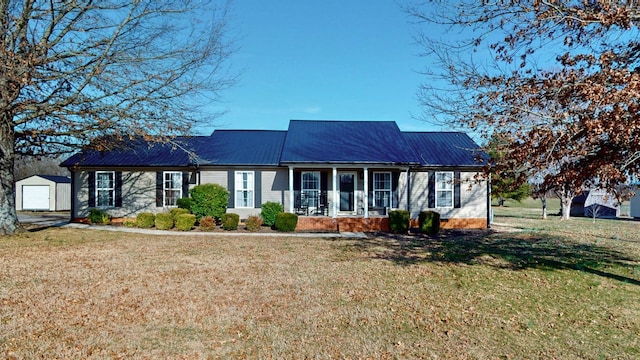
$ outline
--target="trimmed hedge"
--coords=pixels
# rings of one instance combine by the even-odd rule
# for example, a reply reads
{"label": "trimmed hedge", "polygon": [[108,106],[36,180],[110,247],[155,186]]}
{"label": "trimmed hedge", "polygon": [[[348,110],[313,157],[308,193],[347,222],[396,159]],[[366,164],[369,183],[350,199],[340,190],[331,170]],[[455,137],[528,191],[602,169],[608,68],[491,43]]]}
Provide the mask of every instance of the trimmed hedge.
{"label": "trimmed hedge", "polygon": [[93,208],[89,210],[89,212],[88,219],[90,223],[95,224],[101,224],[105,225],[110,223],[111,217],[110,215],[103,210],[94,208]]}
{"label": "trimmed hedge", "polygon": [[276,215],[275,219],[275,223],[274,225],[276,230],[284,232],[290,232],[294,231],[297,225],[298,217],[296,214],[288,213],[283,212]]}
{"label": "trimmed hedge", "polygon": [[177,216],[177,219],[175,225],[176,228],[181,231],[189,231],[194,228],[196,221],[196,216],[193,214],[182,214]]}
{"label": "trimmed hedge", "polygon": [[160,213],[156,215],[154,222],[156,229],[161,230],[168,230],[174,227],[174,218],[172,214],[170,213]]}
{"label": "trimmed hedge", "polygon": [[205,184],[196,186],[189,191],[192,199],[191,207],[191,211],[196,217],[198,221],[205,216],[211,216],[218,219],[225,213],[228,205],[229,193],[225,188],[217,184]]}
{"label": "trimmed hedge", "polygon": [[239,218],[240,218],[238,214],[232,213],[226,213],[221,216],[222,228],[222,229],[227,230],[237,230],[238,228]]}
{"label": "trimmed hedge", "polygon": [[253,215],[248,217],[245,221],[245,225],[247,230],[253,232],[259,231],[263,223],[263,219],[259,216]]}
{"label": "trimmed hedge", "polygon": [[212,231],[215,229],[216,223],[215,219],[213,217],[209,216],[204,216],[206,217],[201,218],[199,222],[199,227],[201,231]]}
{"label": "trimmed hedge", "polygon": [[142,229],[150,228],[154,226],[155,219],[155,215],[152,213],[146,212],[142,212],[137,215],[136,220],[136,226],[139,228],[144,228]]}
{"label": "trimmed hedge", "polygon": [[171,210],[170,208],[170,213],[172,216],[175,223],[175,221],[178,215],[191,213],[190,210],[183,208],[173,208]]}
{"label": "trimmed hedge", "polygon": [[407,233],[409,229],[410,225],[410,215],[409,211],[405,210],[393,210],[389,212],[389,224],[391,232],[398,234],[403,233]]}
{"label": "trimmed hedge", "polygon": [[285,212],[283,205],[277,202],[267,202],[261,205],[261,211],[260,216],[262,219],[264,224],[268,226],[274,226],[276,217],[277,214]]}
{"label": "trimmed hedge", "polygon": [[433,211],[422,211],[419,215],[419,228],[421,232],[431,235],[435,235],[439,232],[440,228],[440,213]]}

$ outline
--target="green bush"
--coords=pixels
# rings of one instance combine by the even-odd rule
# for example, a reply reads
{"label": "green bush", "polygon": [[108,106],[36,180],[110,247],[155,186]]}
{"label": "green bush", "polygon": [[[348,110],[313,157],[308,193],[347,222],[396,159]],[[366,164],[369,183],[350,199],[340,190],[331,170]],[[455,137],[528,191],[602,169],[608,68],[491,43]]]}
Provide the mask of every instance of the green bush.
{"label": "green bush", "polygon": [[174,208],[170,209],[170,213],[172,216],[175,223],[177,216],[183,214],[187,214],[191,213],[190,210],[183,208]]}
{"label": "green bush", "polygon": [[128,228],[132,228],[136,227],[136,220],[134,219],[126,219],[123,223],[124,226]]}
{"label": "green bush", "polygon": [[410,215],[409,211],[405,210],[393,210],[389,212],[389,224],[391,232],[398,234],[403,233],[407,233],[409,229],[410,223]]}
{"label": "green bush", "polygon": [[275,222],[276,215],[285,211],[283,205],[277,202],[267,202],[261,205],[261,211],[260,216],[262,219],[264,224],[268,226],[274,226]]}
{"label": "green bush", "polygon": [[88,219],[90,223],[95,224],[109,224],[112,217],[103,210],[93,208],[89,210],[89,212]]}
{"label": "green bush", "polygon": [[421,232],[431,235],[434,235],[438,233],[440,228],[440,213],[433,211],[422,211],[419,215],[419,227]]}
{"label": "green bush", "polygon": [[196,221],[196,216],[193,214],[182,214],[177,216],[177,219],[175,225],[176,228],[181,231],[189,231],[194,228]]}
{"label": "green bush", "polygon": [[216,225],[216,222],[214,218],[210,216],[205,216],[200,219],[199,223],[199,227],[201,231],[213,231]]}
{"label": "green bush", "polygon": [[263,224],[263,219],[259,216],[253,215],[248,217],[245,221],[245,225],[247,230],[253,232],[259,231],[262,224]]}
{"label": "green bush", "polygon": [[179,198],[178,200],[177,198],[176,204],[178,207],[179,208],[189,210],[190,213],[193,200],[192,198]]}
{"label": "green bush", "polygon": [[156,228],[156,229],[163,230],[168,230],[174,227],[174,218],[172,214],[170,213],[160,213],[156,215],[154,223]]}
{"label": "green bush", "polygon": [[138,228],[142,228],[145,229],[150,228],[154,226],[155,219],[155,215],[152,213],[146,212],[142,212],[137,215],[136,220],[136,224]]}
{"label": "green bush", "polygon": [[222,228],[225,230],[238,230],[239,216],[238,214],[230,213],[226,213],[221,216]]}
{"label": "green bush", "polygon": [[225,188],[217,184],[204,184],[196,186],[190,190],[192,200],[191,207],[191,211],[196,217],[198,221],[205,216],[211,216],[218,220],[225,213],[228,205],[229,193]]}
{"label": "green bush", "polygon": [[276,230],[286,232],[290,232],[294,231],[297,225],[298,217],[296,214],[288,213],[283,212],[276,215],[274,227],[275,226]]}

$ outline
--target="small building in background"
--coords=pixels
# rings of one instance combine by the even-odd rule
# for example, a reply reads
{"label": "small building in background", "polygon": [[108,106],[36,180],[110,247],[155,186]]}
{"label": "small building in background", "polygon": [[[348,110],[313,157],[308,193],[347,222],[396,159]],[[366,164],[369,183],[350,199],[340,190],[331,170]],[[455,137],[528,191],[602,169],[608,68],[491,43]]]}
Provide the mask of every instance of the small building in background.
{"label": "small building in background", "polygon": [[21,211],[69,211],[71,208],[71,181],[70,177],[53,175],[34,175],[17,181],[15,185],[16,203],[16,210]]}
{"label": "small building in background", "polygon": [[621,212],[621,205],[615,194],[604,189],[594,189],[584,192],[573,199],[571,210],[571,216],[580,216],[602,218],[615,218],[620,216]]}
{"label": "small building in background", "polygon": [[636,184],[632,186],[633,192],[634,190],[635,195],[630,198],[629,207],[629,215],[634,218],[639,219],[640,219],[640,184]]}

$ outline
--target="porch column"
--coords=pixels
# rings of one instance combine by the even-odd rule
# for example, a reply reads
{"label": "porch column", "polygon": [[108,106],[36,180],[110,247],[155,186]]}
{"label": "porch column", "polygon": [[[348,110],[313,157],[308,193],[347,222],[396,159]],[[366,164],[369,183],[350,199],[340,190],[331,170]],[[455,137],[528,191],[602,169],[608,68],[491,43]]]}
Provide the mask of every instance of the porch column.
{"label": "porch column", "polygon": [[363,194],[364,218],[368,218],[369,217],[368,210],[369,205],[368,200],[368,190],[369,186],[368,181],[368,169],[366,166],[363,170],[364,174],[363,173],[364,178],[363,189],[364,189]]}
{"label": "porch column", "polygon": [[289,211],[290,213],[294,213],[294,176],[293,167],[289,165]]}
{"label": "porch column", "polygon": [[337,168],[333,166],[332,171],[332,184],[333,194],[332,199],[333,197],[332,206],[333,212],[332,217],[335,218],[337,217],[338,209],[338,196],[339,194],[337,190]]}

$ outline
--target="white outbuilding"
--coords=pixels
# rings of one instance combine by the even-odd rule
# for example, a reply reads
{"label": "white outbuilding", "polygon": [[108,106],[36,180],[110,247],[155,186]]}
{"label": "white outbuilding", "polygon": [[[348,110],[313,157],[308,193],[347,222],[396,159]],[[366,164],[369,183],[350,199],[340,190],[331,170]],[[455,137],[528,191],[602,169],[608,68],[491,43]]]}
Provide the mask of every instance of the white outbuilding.
{"label": "white outbuilding", "polygon": [[16,199],[16,210],[51,211],[68,211],[71,207],[71,181],[70,177],[53,175],[34,175],[17,181],[15,187]]}

